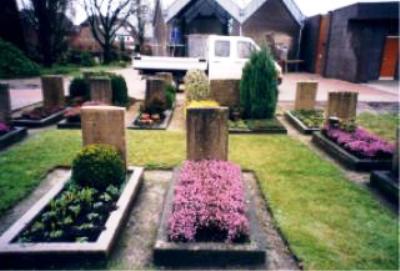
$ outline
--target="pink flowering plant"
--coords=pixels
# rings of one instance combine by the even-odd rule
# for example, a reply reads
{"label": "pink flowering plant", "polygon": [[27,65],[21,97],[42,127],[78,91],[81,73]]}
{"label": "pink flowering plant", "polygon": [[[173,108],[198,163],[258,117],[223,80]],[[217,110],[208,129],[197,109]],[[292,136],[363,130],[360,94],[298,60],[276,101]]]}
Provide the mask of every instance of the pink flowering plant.
{"label": "pink flowering plant", "polygon": [[9,132],[11,129],[6,123],[0,122],[0,135],[3,135]]}
{"label": "pink flowering plant", "polygon": [[323,134],[346,150],[350,152],[360,158],[386,159],[390,159],[393,155],[395,148],[395,146],[372,134],[360,127],[358,127],[352,132],[345,131],[337,127],[327,125],[322,129]]}
{"label": "pink flowering plant", "polygon": [[175,187],[173,205],[173,209],[168,221],[168,235],[170,240],[176,242],[220,242],[237,243],[249,241],[249,222],[246,216],[246,207],[244,187],[241,177],[241,171],[240,167],[229,162],[219,161],[206,161],[194,162],[186,161],[181,170]]}

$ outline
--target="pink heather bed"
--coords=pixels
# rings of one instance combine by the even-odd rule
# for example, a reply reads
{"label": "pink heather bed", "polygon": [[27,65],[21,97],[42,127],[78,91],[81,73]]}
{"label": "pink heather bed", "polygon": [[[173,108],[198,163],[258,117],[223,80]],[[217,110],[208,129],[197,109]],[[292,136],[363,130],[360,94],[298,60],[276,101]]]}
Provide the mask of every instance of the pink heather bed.
{"label": "pink heather bed", "polygon": [[240,167],[229,162],[219,161],[210,161],[192,162],[186,161],[182,167],[175,188],[172,213],[168,220],[168,236],[171,241],[180,242],[224,242],[233,243],[244,242],[248,240],[249,232],[249,222],[246,216],[245,188],[241,176],[241,171]]}

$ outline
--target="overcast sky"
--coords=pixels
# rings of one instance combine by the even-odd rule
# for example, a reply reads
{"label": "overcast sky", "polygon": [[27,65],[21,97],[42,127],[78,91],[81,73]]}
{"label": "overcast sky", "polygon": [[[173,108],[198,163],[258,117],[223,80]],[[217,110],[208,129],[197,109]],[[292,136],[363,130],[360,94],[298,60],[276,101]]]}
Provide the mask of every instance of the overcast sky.
{"label": "overcast sky", "polygon": [[[383,2],[394,1],[392,0],[358,0],[360,1],[354,0],[294,0],[297,4],[304,15],[309,16],[328,12],[328,11],[332,10],[358,2]],[[75,17],[74,22],[78,24],[82,22],[85,18],[85,12],[81,8],[77,8]],[[245,6],[252,0],[232,0],[237,2],[240,6]],[[169,5],[176,0],[162,0],[164,8],[169,6]],[[155,0],[148,0],[152,2],[155,2]]]}

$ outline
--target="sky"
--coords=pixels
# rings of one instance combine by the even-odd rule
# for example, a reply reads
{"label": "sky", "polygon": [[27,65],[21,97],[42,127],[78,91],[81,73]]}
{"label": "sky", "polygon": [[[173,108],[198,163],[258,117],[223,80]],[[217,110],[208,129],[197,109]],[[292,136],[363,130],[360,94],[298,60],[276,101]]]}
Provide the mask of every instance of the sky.
{"label": "sky", "polygon": [[[396,1],[394,0],[336,0],[294,0],[304,15],[308,16],[312,16],[318,14],[322,14],[335,9],[352,4],[358,2],[381,2]],[[77,3],[76,14],[74,20],[75,23],[78,24],[85,20],[86,15],[83,9]],[[245,6],[252,0],[232,0],[236,2],[241,6]],[[163,6],[165,8],[167,7],[176,0],[162,0]],[[154,0],[148,0],[152,2],[156,0]],[[76,1],[80,2],[81,0]]]}

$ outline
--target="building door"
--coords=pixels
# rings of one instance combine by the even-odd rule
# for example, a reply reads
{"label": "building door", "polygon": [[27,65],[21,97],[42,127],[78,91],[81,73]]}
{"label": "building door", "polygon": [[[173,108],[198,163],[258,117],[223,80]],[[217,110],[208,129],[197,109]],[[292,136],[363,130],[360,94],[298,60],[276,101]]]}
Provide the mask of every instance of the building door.
{"label": "building door", "polygon": [[325,68],[326,50],[329,31],[330,21],[330,15],[323,15],[321,16],[320,25],[318,43],[317,47],[317,51],[315,67],[315,73],[323,75],[324,73]]}
{"label": "building door", "polygon": [[387,37],[385,43],[385,45],[382,60],[380,75],[381,78],[394,78],[397,69],[399,54],[399,37]]}

